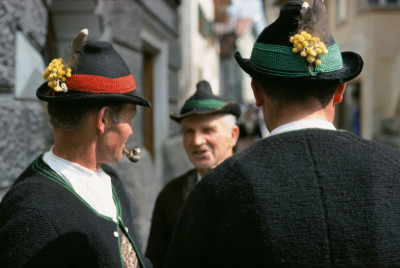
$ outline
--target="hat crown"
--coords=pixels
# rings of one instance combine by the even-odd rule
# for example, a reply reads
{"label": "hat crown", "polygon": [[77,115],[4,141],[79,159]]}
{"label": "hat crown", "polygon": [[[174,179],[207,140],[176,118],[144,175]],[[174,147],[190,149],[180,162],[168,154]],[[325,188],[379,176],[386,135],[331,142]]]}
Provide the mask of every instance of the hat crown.
{"label": "hat crown", "polygon": [[[300,12],[304,2],[300,1],[290,1],[283,5],[280,11],[279,17],[272,23],[261,32],[256,41],[256,43],[262,43],[276,45],[280,45],[284,46],[293,47],[289,40],[291,36],[298,32],[300,27],[299,23],[301,19],[301,12]],[[322,32],[327,46],[332,45],[335,41],[329,32],[321,22],[317,25],[319,26],[313,25],[319,28],[320,32]]]}
{"label": "hat crown", "polygon": [[193,100],[208,99],[212,99],[223,100],[222,98],[213,94],[211,87],[208,81],[203,80],[199,82],[198,82],[196,86],[196,90],[195,94],[191,96],[188,100]]}
{"label": "hat crown", "polygon": [[84,47],[83,52],[80,53],[80,58],[78,63],[76,67],[73,71],[74,74],[81,74],[94,75],[112,78],[122,77],[131,74],[126,64],[120,55],[116,52],[111,44],[107,42],[101,41],[87,41]]}
{"label": "hat crown", "polygon": [[90,40],[89,39],[84,47],[85,54],[86,53],[97,53],[103,50],[109,49],[113,48],[112,47],[111,43],[103,41]]}
{"label": "hat crown", "polygon": [[288,2],[281,8],[280,13],[278,18],[261,32],[256,41],[256,43],[264,43],[280,45],[291,46],[289,40],[290,34],[297,30],[298,26],[298,19],[295,19],[300,15],[300,11],[302,3],[297,1],[292,2]]}

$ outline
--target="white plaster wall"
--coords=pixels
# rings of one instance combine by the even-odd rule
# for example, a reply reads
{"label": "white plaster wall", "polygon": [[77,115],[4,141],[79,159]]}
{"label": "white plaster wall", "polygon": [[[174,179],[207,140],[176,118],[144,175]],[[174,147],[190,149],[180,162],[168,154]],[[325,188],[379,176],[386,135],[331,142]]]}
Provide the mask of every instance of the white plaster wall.
{"label": "white plaster wall", "polygon": [[[237,49],[240,53],[243,58],[250,58],[252,49],[255,42],[256,38],[252,33],[251,28],[252,30],[252,27],[248,27],[248,29],[236,40]],[[255,102],[251,86],[251,79],[249,75],[247,73],[243,72],[243,78],[241,83],[242,87],[242,91],[243,101],[246,103],[253,103]]]}
{"label": "white plaster wall", "polygon": [[212,0],[183,0],[181,6],[181,13],[182,59],[182,69],[180,76],[181,86],[182,90],[179,97],[178,104],[179,108],[183,105],[184,101],[194,93],[196,89],[196,85],[200,80],[205,79],[211,84],[214,94],[220,94],[219,83],[219,56],[216,43],[211,39],[206,39],[199,34],[198,27],[198,6],[200,5],[208,20],[213,22],[214,18],[214,5]]}
{"label": "white plaster wall", "polygon": [[390,117],[396,117],[396,113],[399,109],[400,101],[400,80],[399,76],[400,64],[400,52],[397,52],[397,55],[394,57],[393,66],[391,69],[390,80],[390,87],[389,91],[391,92],[388,94],[392,96],[389,100],[388,104],[387,113]]}

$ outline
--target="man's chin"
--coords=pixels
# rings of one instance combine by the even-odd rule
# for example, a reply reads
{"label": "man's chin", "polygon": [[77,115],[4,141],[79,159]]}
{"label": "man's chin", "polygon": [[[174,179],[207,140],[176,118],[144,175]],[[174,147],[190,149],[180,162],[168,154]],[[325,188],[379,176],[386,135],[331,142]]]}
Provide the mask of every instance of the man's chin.
{"label": "man's chin", "polygon": [[202,162],[198,161],[199,162],[195,162],[194,164],[197,169],[207,170],[212,168],[211,167],[212,165],[208,162],[204,163],[206,162]]}
{"label": "man's chin", "polygon": [[124,157],[125,153],[121,152],[123,153],[117,155],[116,157],[116,161],[114,162],[118,162],[121,161]]}
{"label": "man's chin", "polygon": [[110,164],[120,162],[122,159],[123,155],[122,154],[117,156],[116,156],[112,158],[107,159],[107,161],[102,162],[105,164]]}

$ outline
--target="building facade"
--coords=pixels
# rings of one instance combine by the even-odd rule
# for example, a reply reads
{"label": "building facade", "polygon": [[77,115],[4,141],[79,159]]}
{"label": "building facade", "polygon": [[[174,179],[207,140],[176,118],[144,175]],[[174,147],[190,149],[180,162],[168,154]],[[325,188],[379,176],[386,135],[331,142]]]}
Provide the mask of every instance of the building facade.
{"label": "building facade", "polygon": [[364,68],[361,74],[356,80],[351,82],[345,96],[345,101],[342,105],[340,118],[344,121],[344,126],[349,126],[344,119],[343,113],[347,114],[354,109],[359,109],[360,127],[360,135],[368,139],[372,139],[395,147],[400,149],[400,79],[398,74],[400,66],[400,33],[397,26],[400,22],[400,1],[396,0],[354,1],[342,0],[327,1],[328,19],[328,24],[338,42],[341,46],[342,51],[350,50],[355,51],[363,57],[364,63]]}

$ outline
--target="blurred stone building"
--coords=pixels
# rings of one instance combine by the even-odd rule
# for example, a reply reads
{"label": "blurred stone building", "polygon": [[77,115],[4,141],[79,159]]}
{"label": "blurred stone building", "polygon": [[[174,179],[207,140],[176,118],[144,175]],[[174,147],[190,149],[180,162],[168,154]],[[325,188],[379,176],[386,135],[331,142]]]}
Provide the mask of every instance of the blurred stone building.
{"label": "blurred stone building", "polygon": [[356,51],[363,57],[365,65],[360,77],[350,84],[341,110],[340,118],[344,126],[348,126],[349,112],[358,108],[360,112],[360,120],[361,136],[394,146],[400,149],[400,78],[399,74],[400,66],[400,32],[398,28],[400,24],[400,0],[362,0],[356,1],[338,0],[327,2],[329,24],[343,51],[350,50]]}

